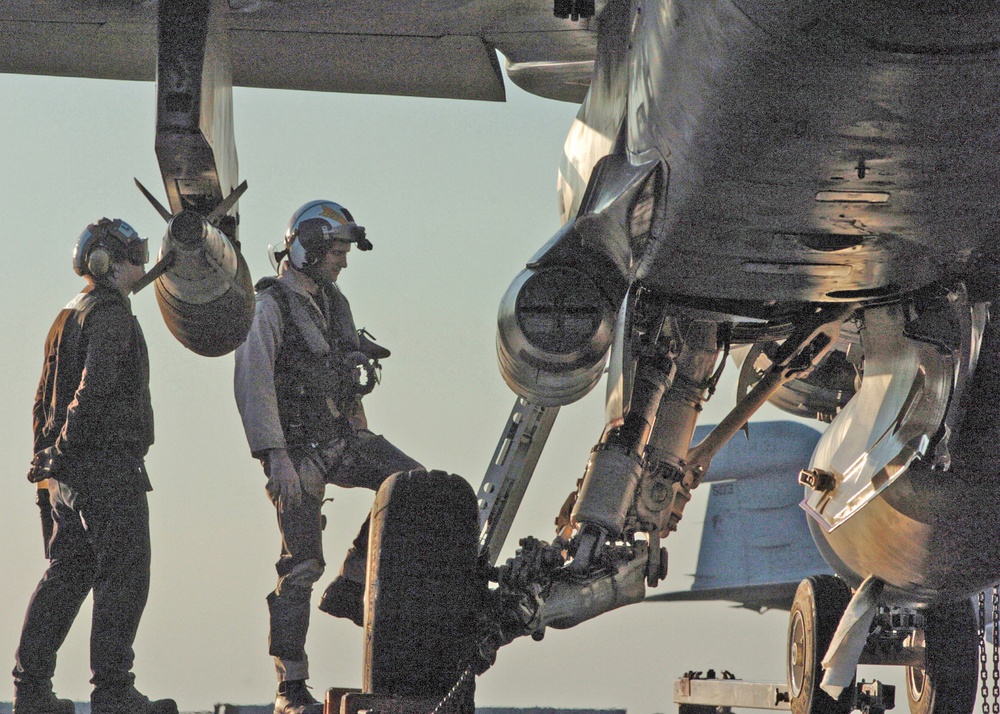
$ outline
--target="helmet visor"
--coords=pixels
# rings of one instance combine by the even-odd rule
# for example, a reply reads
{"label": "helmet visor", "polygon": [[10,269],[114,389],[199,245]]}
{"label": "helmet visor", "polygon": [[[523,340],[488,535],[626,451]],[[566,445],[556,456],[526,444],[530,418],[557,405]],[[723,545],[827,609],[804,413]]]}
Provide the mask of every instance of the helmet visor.
{"label": "helmet visor", "polygon": [[355,223],[337,224],[323,218],[312,218],[304,221],[300,224],[296,232],[296,237],[310,255],[318,257],[323,255],[334,242],[356,243],[365,238],[365,229]]}
{"label": "helmet visor", "polygon": [[371,242],[367,239],[365,228],[353,222],[333,226],[329,231],[325,230],[324,231],[330,241],[338,241],[356,244],[359,250],[364,251],[370,250],[372,246]]}
{"label": "helmet visor", "polygon": [[126,244],[125,248],[127,261],[137,265],[146,265],[149,261],[149,251],[147,238],[139,238]]}

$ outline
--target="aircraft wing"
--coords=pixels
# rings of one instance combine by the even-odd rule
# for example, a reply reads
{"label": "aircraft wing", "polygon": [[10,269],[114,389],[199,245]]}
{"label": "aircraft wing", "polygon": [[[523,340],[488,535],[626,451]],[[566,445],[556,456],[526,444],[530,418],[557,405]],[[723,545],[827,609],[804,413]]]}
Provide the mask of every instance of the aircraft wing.
{"label": "aircraft wing", "polygon": [[[606,0],[544,0],[416,0],[401,2],[375,0],[0,0],[0,72],[5,73],[156,82],[156,153],[169,207],[157,208],[168,221],[190,210],[209,229],[219,229],[235,260],[242,261],[238,230],[239,171],[234,129],[232,90],[233,86],[504,101],[505,87],[497,52],[505,54],[510,79],[526,90],[550,98],[581,103],[589,86],[597,45],[596,22],[572,14],[578,9],[599,12]],[[222,325],[248,326],[253,307],[250,281],[240,288],[235,273],[223,276],[206,257],[204,232],[187,248],[205,281],[175,265],[176,254],[163,253],[155,269],[158,300],[174,335],[197,354],[218,355],[235,349],[247,332],[236,329],[223,334]],[[243,299],[218,302],[231,289]],[[554,16],[555,2],[565,19]]]}
{"label": "aircraft wing", "polygon": [[[504,101],[504,84],[495,49],[505,54],[512,80],[540,96],[580,102],[587,89],[596,49],[596,25],[591,21],[554,18],[552,0],[450,0],[392,3],[376,0],[325,2],[318,0],[193,0],[192,7],[210,3],[214,30],[227,38],[232,61],[232,84],[236,86]],[[54,2],[47,0],[0,0],[0,32],[5,39],[0,54],[0,72],[144,81],[155,80],[157,48],[157,3],[121,0]]]}
{"label": "aircraft wing", "polygon": [[[690,590],[653,595],[646,601],[727,600],[750,609],[790,609],[799,581],[812,575],[833,572],[823,559],[813,541],[804,512],[799,506],[804,494],[797,477],[800,469],[805,468],[820,434],[804,424],[781,421],[750,424],[749,439],[738,433],[716,456],[704,481],[711,482],[694,583]],[[696,443],[710,431],[710,427],[698,427],[695,438]]]}

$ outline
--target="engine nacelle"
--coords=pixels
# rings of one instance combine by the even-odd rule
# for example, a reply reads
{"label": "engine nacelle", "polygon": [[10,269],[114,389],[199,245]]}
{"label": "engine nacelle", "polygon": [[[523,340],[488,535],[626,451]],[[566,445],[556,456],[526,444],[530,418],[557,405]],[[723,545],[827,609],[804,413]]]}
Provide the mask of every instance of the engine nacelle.
{"label": "engine nacelle", "polygon": [[613,311],[606,298],[591,278],[577,269],[561,266],[524,270],[516,277],[501,301],[498,319],[497,352],[501,374],[513,392],[533,403],[543,406],[562,406],[578,400],[590,391],[600,380],[613,334]]}
{"label": "engine nacelle", "polygon": [[170,267],[154,282],[157,301],[166,324],[173,335],[186,347],[203,356],[220,356],[231,352],[243,342],[252,323],[255,301],[251,277],[244,257],[225,235],[196,212],[184,210],[171,219],[161,246],[159,260],[169,255]]}

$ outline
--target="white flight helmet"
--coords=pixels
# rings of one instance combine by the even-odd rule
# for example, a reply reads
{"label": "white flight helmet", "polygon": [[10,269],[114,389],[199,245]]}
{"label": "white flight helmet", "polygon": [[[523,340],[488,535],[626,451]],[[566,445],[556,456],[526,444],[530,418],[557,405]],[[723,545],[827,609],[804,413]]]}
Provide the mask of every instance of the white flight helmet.
{"label": "white flight helmet", "polygon": [[145,265],[149,259],[148,243],[127,223],[120,219],[101,218],[98,222],[88,225],[77,239],[73,254],[73,268],[78,275],[102,278],[110,272],[113,263],[127,261],[140,265]]}
{"label": "white flight helmet", "polygon": [[268,248],[273,264],[277,265],[286,254],[292,266],[299,270],[307,270],[321,261],[334,241],[356,243],[359,250],[365,251],[371,249],[372,245],[365,235],[365,229],[357,224],[348,210],[335,202],[324,200],[316,200],[305,204],[293,213],[286,231],[283,251],[275,251],[273,246]]}

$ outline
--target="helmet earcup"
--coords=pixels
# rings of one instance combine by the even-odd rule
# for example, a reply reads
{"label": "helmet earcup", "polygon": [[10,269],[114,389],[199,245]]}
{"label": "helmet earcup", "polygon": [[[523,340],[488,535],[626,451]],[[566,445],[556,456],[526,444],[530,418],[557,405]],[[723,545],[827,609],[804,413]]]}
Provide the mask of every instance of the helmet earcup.
{"label": "helmet earcup", "polygon": [[307,252],[301,241],[296,236],[288,247],[288,258],[294,268],[300,270],[307,267]]}
{"label": "helmet earcup", "polygon": [[100,278],[110,274],[114,260],[127,261],[137,264],[148,262],[148,244],[129,224],[120,219],[101,218],[100,220],[87,226],[78,237],[73,253],[72,261],[73,269],[78,275]]}
{"label": "helmet earcup", "polygon": [[102,277],[110,271],[112,261],[111,255],[107,249],[101,246],[96,246],[90,253],[87,259],[87,272],[94,277]]}

